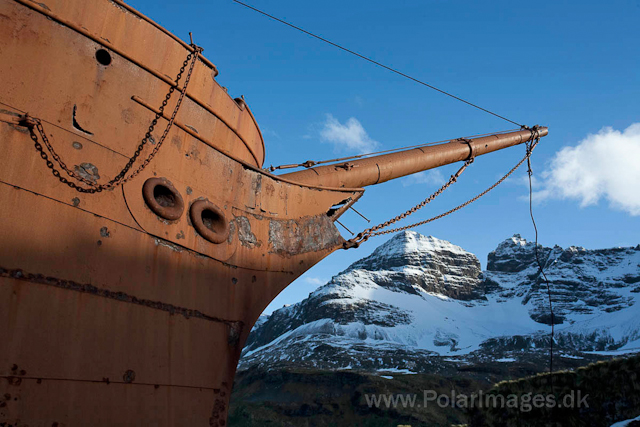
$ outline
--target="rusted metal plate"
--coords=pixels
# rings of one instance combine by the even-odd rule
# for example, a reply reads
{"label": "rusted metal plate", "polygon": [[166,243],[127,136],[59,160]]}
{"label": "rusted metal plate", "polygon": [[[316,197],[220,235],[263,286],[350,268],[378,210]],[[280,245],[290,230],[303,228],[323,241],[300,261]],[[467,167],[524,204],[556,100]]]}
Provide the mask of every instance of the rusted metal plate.
{"label": "rusted metal plate", "polygon": [[[152,113],[130,99],[135,95],[159,106],[187,55],[187,50],[165,34],[109,1],[85,2],[49,1],[45,10],[37,3],[25,0],[25,6],[12,0],[3,0],[0,4],[0,13],[8,17],[0,29],[0,39],[4,56],[13,60],[0,62],[0,71],[4,80],[2,102],[22,110],[37,111],[40,118],[62,125],[70,124],[74,114],[85,136],[128,156],[132,153],[153,117]],[[264,157],[263,141],[257,126],[247,107],[243,109],[213,80],[212,70],[199,61],[194,71],[188,97],[179,117],[201,133],[215,138],[214,142],[222,150],[260,167]],[[140,63],[144,68],[108,49],[112,62],[105,67],[96,60],[96,52],[108,45],[117,46],[132,59]],[[96,41],[47,17],[30,7],[65,19],[79,28],[95,34]],[[169,112],[173,107],[177,94],[167,108]],[[31,83],[27,89],[22,85],[25,80]],[[24,68],[11,66],[15,63],[24,64]],[[46,50],[40,49],[43,44],[48,46]],[[23,32],[21,37],[13,36]]]}
{"label": "rusted metal plate", "polygon": [[133,384],[78,382],[74,381],[42,379],[27,379],[13,380],[11,385],[6,378],[0,378],[0,402],[6,403],[0,410],[0,419],[8,425],[23,426],[71,427],[76,426],[138,426],[142,425],[162,427],[167,426],[225,426],[218,421],[226,419],[226,400],[230,391],[223,389],[214,389],[175,387]]}
{"label": "rusted metal plate", "polygon": [[[145,233],[37,195],[0,184],[0,214],[4,224],[13,224],[0,233],[0,267],[7,269],[21,269],[26,272],[94,286],[98,289],[121,293],[125,296],[199,311],[205,315],[224,319],[245,321],[245,311],[257,295],[265,301],[276,295],[291,281],[294,274],[302,274],[296,269],[282,273],[243,269],[224,263]],[[260,315],[251,312],[248,316]]]}
{"label": "rusted metal plate", "polygon": [[[123,186],[126,202],[134,219],[146,232],[162,239],[172,242],[177,245],[191,249],[201,254],[205,254],[217,260],[226,261],[234,254],[238,241],[231,211],[231,207],[221,194],[212,195],[202,193],[198,187],[194,188],[170,176],[160,176],[172,183],[184,200],[185,212],[176,220],[167,220],[153,212],[143,198],[142,188],[145,181],[159,175],[151,171],[145,171],[139,178]],[[231,232],[223,242],[216,244],[206,240],[193,226],[190,218],[189,211],[194,202],[199,200],[209,200],[219,208],[223,216],[223,221],[231,222]]]}
{"label": "rusted metal plate", "polygon": [[[21,272],[7,270],[0,282],[0,311],[8,318],[0,320],[6,327],[0,340],[3,344],[5,361],[0,363],[0,375],[12,376],[11,367],[16,364],[30,374],[45,378],[90,379],[123,376],[129,370],[135,372],[136,381],[160,382],[158,378],[171,373],[172,384],[212,387],[215,376],[229,376],[231,382],[241,347],[253,323],[268,302],[307,267],[301,265],[296,272],[273,273],[233,268],[183,249],[179,250],[136,230],[108,222],[93,215],[15,188],[1,186],[0,197],[6,203],[0,215],[17,227],[2,234],[0,258],[2,262],[21,266]],[[90,404],[68,395],[64,405],[82,409],[73,412],[73,419],[80,422]],[[95,400],[114,402],[109,389],[103,389],[97,382],[91,393]],[[152,401],[144,401],[145,409],[128,414],[136,419],[154,419],[155,415],[145,413]],[[219,322],[209,319],[211,313],[227,316],[233,322]],[[112,425],[120,414],[112,414],[102,425]],[[41,210],[27,210],[26,206],[39,206]],[[26,398],[39,400],[26,390]],[[140,389],[130,390],[139,399]],[[37,237],[46,234],[48,239],[42,240]],[[72,240],[67,234],[74,229]],[[52,206],[71,212],[57,211]],[[37,406],[48,407],[44,401]]]}
{"label": "rusted metal plate", "polygon": [[213,388],[219,385],[228,378],[218,367],[213,354],[226,361],[236,349],[228,344],[229,324],[199,316],[187,317],[177,309],[164,308],[158,305],[128,300],[125,295],[108,297],[100,292],[82,292],[75,290],[69,282],[54,282],[53,277],[45,284],[28,282],[28,273],[22,273],[19,278],[0,277],[0,316],[3,325],[12,325],[0,330],[0,340],[3,344],[3,350],[0,354],[0,376],[12,376],[12,366],[17,365],[24,375],[33,378],[52,378],[100,382],[106,379],[114,383],[130,382],[140,384],[155,384]]}
{"label": "rusted metal plate", "polygon": [[[131,227],[137,227],[130,214],[122,197],[121,191],[107,191],[93,195],[81,194],[62,184],[54,178],[42,159],[38,155],[28,134],[28,130],[23,127],[0,122],[0,149],[8,163],[0,167],[0,181],[13,185],[86,211],[107,215],[113,220]],[[85,170],[92,170],[100,176],[101,182],[113,178],[119,169],[127,161],[124,157],[97,145],[91,141],[80,137],[56,127],[49,127],[48,133],[57,150],[65,159],[69,167],[87,176]],[[96,169],[91,169],[90,165]]]}
{"label": "rusted metal plate", "polygon": [[[62,158],[78,174],[101,185],[116,176],[138,145],[164,95],[187,53],[184,46],[152,24],[114,2],[0,0],[0,47],[6,60],[0,61],[0,101],[10,105],[0,115],[0,214],[0,323],[0,390],[17,389],[20,401],[0,411],[0,423],[17,421],[31,425],[208,425],[224,425],[229,393],[240,351],[253,323],[273,298],[308,268],[341,246],[342,240],[334,225],[331,207],[345,200],[354,203],[364,190],[323,188],[292,182],[257,169],[265,157],[259,130],[245,103],[232,100],[214,81],[211,66],[198,62],[176,125],[147,169],[122,187],[96,194],[79,194],[56,179],[36,150],[27,129],[15,123],[17,115],[26,111],[43,121],[44,131]],[[212,201],[229,220],[229,239],[216,244],[197,235],[188,208],[198,199]],[[169,179],[185,207],[169,219],[162,219],[163,209],[149,210],[141,192],[147,178]],[[161,118],[147,147],[142,151],[139,162],[151,152],[166,122]],[[104,47],[111,58],[108,64],[96,54]],[[154,201],[169,204],[166,193]],[[165,111],[173,109],[175,96]]]}
{"label": "rusted metal plate", "polygon": [[269,237],[270,251],[285,256],[295,256],[307,253],[314,253],[333,248],[342,244],[344,240],[338,232],[330,219],[325,215],[317,215],[319,216],[301,218],[296,220],[285,220],[273,219],[269,221]]}

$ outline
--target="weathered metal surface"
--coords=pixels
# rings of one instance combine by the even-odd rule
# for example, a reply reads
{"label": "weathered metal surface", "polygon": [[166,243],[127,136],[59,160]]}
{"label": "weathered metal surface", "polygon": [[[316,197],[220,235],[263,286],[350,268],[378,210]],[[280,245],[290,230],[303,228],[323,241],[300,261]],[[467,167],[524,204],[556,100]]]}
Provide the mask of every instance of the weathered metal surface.
{"label": "weathered metal surface", "polygon": [[[118,189],[83,195],[58,182],[35,149],[28,130],[18,123],[25,111],[42,121],[47,137],[68,166],[99,185],[114,178],[136,149],[190,47],[118,0],[44,0],[0,0],[0,76],[0,153],[0,325],[0,392],[16,398],[0,407],[0,423],[49,426],[174,425],[225,425],[230,390],[240,352],[253,324],[272,299],[303,272],[340,247],[344,241],[333,224],[365,191],[359,188],[335,188],[296,182],[260,171],[265,151],[259,128],[243,99],[233,99],[213,80],[218,70],[206,59],[196,62],[189,90],[160,152],[142,173]],[[226,239],[205,239],[193,224],[189,209],[199,200],[209,200],[229,223]],[[170,183],[182,201],[183,209],[151,209],[154,200],[161,208],[172,208],[177,198],[142,190],[148,178]],[[160,136],[155,131],[140,158],[145,158]],[[172,111],[176,101],[175,93],[165,110]]]}
{"label": "weathered metal surface", "polygon": [[[29,0],[4,0],[0,6],[0,13],[9,18],[0,31],[3,42],[3,56],[14,60],[3,62],[2,70],[8,84],[2,101],[19,109],[37,110],[41,118],[60,123],[72,120],[75,108],[77,121],[87,130],[92,132],[91,139],[98,142],[108,136],[129,145],[132,135],[139,135],[141,129],[130,129],[142,108],[130,99],[134,94],[156,106],[168,87],[184,59],[186,49],[157,28],[128,11],[107,0],[93,2],[50,0],[45,6]],[[189,124],[209,134],[216,132],[216,146],[227,147],[229,152],[257,166],[264,162],[264,144],[259,130],[248,108],[241,108],[213,78],[213,70],[199,62],[194,73],[192,85],[198,89],[190,92],[179,117],[189,117]],[[26,100],[18,84],[22,81],[38,81],[39,89],[52,96],[35,96]],[[110,52],[113,61],[107,66],[97,65],[95,55],[98,50],[106,46]],[[21,32],[31,33],[39,39],[29,41],[16,35]],[[116,151],[128,153],[132,147],[115,145]],[[110,91],[110,85],[125,85],[121,88]],[[22,63],[24,67],[10,67],[10,63]],[[18,81],[11,80],[12,74],[21,77]],[[40,48],[47,44],[47,52]],[[57,61],[47,61],[48,56]]]}
{"label": "weathered metal surface", "polygon": [[326,214],[317,216],[302,218],[295,220],[280,220],[274,219],[269,222],[269,242],[271,251],[286,256],[294,256],[305,253],[322,251],[342,244],[344,241]]}
{"label": "weathered metal surface", "polygon": [[[136,372],[136,383],[181,387],[220,387],[222,380],[214,380],[221,375],[231,384],[240,349],[250,327],[269,301],[305,269],[334,248],[302,257],[293,257],[288,271],[276,272],[239,268],[107,219],[32,193],[0,184],[1,214],[5,224],[12,224],[11,230],[4,228],[0,242],[0,257],[4,272],[0,277],[0,289],[8,293],[0,294],[0,313],[10,318],[2,318],[0,370],[0,376],[12,374],[2,370],[16,363],[40,379],[64,379],[84,382],[120,378],[128,368]],[[101,421],[87,424],[86,402],[77,396],[69,395],[67,404],[79,409],[66,418],[67,425],[101,425]],[[154,405],[147,401],[148,408],[128,414],[135,420],[146,420],[156,417],[145,412]],[[96,399],[113,399],[109,391],[100,387],[93,393]],[[271,259],[280,256],[268,253],[268,244],[251,248]],[[113,414],[113,418],[104,418],[102,425],[112,425],[122,414]],[[29,413],[21,415],[23,420],[39,421]],[[167,329],[169,325],[181,325],[179,330]],[[136,394],[145,390],[137,389],[126,392]],[[167,421],[164,425],[184,425]],[[184,404],[172,401],[171,405]]]}
{"label": "weathered metal surface", "polygon": [[[27,111],[41,120],[48,138],[69,167],[98,184],[111,180],[131,156],[169,86],[166,76],[175,75],[185,56],[186,46],[113,2],[49,1],[45,3],[0,0],[1,101],[0,122],[0,218],[0,338],[0,393],[15,393],[21,398],[0,409],[0,422],[36,425],[225,425],[229,394],[240,351],[254,321],[273,298],[304,271],[338,248],[342,240],[330,219],[322,220],[331,207],[343,200],[357,201],[363,189],[325,189],[290,182],[258,170],[264,157],[261,135],[244,100],[233,100],[214,80],[213,69],[204,62],[198,62],[177,122],[150,166],[121,188],[90,195],[78,193],[57,181],[35,150],[27,129],[18,125],[19,117]],[[221,243],[210,243],[194,228],[188,212],[195,201],[207,199],[220,208],[229,222],[229,236]],[[269,238],[272,221],[303,224],[311,217],[330,240],[317,245],[304,239],[307,228],[287,229],[287,239],[307,246],[302,252],[274,250]],[[170,182],[183,200],[184,210],[167,219],[150,209],[153,199],[164,208],[172,203],[161,195],[142,193],[145,181],[154,178]],[[154,134],[140,157],[145,157],[160,135]],[[107,47],[108,60],[95,55]],[[174,107],[175,97],[167,105],[167,112]]]}
{"label": "weathered metal surface", "polygon": [[[209,389],[204,388],[174,387],[152,384],[142,384],[105,381],[97,382],[83,382],[31,377],[14,379],[0,378],[0,398],[6,394],[12,396],[0,410],[4,419],[13,420],[4,425],[23,426],[68,427],[73,426],[124,426],[131,427],[143,425],[154,426],[225,426],[219,421],[226,421],[226,403],[230,387]],[[36,423],[19,422],[27,418],[40,421]],[[144,422],[140,421],[144,413]],[[78,412],[79,407],[84,409]]]}
{"label": "weathered metal surface", "polygon": [[[453,140],[448,143],[418,148],[351,161],[334,165],[321,166],[281,175],[291,181],[314,185],[351,188],[368,186],[381,183],[411,174],[468,159],[472,153],[474,157],[526,142],[532,138],[532,130],[521,130],[504,134],[499,134],[466,140]],[[540,138],[548,135],[548,128],[542,126],[537,133]]]}

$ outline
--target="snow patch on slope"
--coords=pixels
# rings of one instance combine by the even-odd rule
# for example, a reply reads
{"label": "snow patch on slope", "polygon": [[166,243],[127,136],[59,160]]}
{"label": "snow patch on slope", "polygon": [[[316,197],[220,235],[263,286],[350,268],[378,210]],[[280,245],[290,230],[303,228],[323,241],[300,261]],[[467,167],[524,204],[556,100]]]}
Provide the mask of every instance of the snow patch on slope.
{"label": "snow patch on slope", "polygon": [[[356,262],[301,302],[277,311],[257,328],[243,355],[242,364],[269,363],[278,360],[357,369],[365,366],[374,371],[389,368],[419,372],[425,369],[409,359],[425,360],[438,355],[454,363],[465,363],[464,357],[479,350],[499,354],[495,360],[506,362],[515,359],[505,349],[544,349],[548,344],[549,321],[546,287],[539,274],[535,257],[535,244],[516,235],[504,241],[490,254],[487,271],[481,272],[479,262],[474,255],[446,241],[409,231],[398,234],[375,250],[371,255]],[[640,248],[618,248],[595,251],[573,246],[566,249],[537,247],[551,284],[556,316],[556,338],[559,348],[578,349],[584,352],[640,351],[640,312],[635,302],[640,290]],[[573,351],[565,352],[562,357],[579,358]],[[271,330],[282,331],[275,335],[266,333]]]}

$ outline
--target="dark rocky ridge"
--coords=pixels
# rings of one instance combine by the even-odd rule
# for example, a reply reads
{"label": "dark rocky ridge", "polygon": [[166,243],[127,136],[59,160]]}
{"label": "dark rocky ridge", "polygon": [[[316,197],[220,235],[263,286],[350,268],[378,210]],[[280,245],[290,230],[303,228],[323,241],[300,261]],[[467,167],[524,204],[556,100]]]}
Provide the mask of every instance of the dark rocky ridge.
{"label": "dark rocky ridge", "polygon": [[[616,248],[597,250],[587,250],[581,247],[570,247],[564,250],[558,246],[547,248],[539,246],[538,250],[540,261],[552,285],[552,299],[556,324],[562,324],[569,314],[596,314],[600,312],[610,313],[632,306],[636,300],[631,296],[626,296],[614,291],[640,281],[640,264],[629,265],[631,271],[616,273],[616,267],[628,260],[629,262],[640,253],[640,248]],[[504,299],[517,295],[524,295],[523,304],[530,306],[529,313],[532,318],[540,323],[551,324],[545,282],[538,272],[534,244],[526,241],[517,234],[498,245],[497,249],[489,254],[485,280],[499,286],[498,282],[506,277],[518,282],[518,287],[507,290],[496,289]]]}

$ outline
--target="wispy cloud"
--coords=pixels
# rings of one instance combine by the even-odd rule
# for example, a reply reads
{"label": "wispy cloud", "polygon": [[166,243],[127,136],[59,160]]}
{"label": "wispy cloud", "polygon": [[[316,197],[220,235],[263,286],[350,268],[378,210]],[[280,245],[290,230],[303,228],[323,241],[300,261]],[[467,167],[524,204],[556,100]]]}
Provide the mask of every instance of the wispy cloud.
{"label": "wispy cloud", "polygon": [[621,132],[610,127],[606,127],[596,134],[589,135],[574,147],[566,147],[556,153],[549,168],[543,172],[539,188],[534,194],[537,201],[553,198],[578,200],[582,207],[596,204],[602,199],[607,200],[612,208],[624,211],[634,216],[640,215],[640,191],[638,187],[640,180],[640,123],[636,123]]}
{"label": "wispy cloud", "polygon": [[430,170],[411,175],[403,179],[402,183],[404,187],[416,184],[425,184],[433,186],[445,184],[445,180],[442,174],[439,170]]}
{"label": "wispy cloud", "polygon": [[329,113],[320,133],[320,136],[323,141],[332,143],[337,151],[356,151],[360,154],[370,152],[381,146],[378,142],[370,138],[361,124],[356,118],[352,117],[347,120],[345,124],[341,124],[337,119]]}
{"label": "wispy cloud", "polygon": [[[520,171],[520,174],[515,174],[508,178],[504,180],[504,184],[522,186],[529,187],[529,178],[525,169],[524,171]],[[532,190],[540,189],[542,185],[541,180],[534,175],[533,174],[531,178],[532,184]],[[495,177],[496,180],[500,179],[503,176],[497,173]],[[526,198],[527,202],[530,199],[527,192]],[[526,196],[521,196],[524,200]],[[521,166],[526,169],[526,163],[525,166]]]}
{"label": "wispy cloud", "polygon": [[306,283],[319,286],[325,284],[326,282],[326,280],[316,277],[305,277],[304,279]]}
{"label": "wispy cloud", "polygon": [[271,129],[266,127],[261,129],[262,134],[265,135],[271,136],[277,139],[281,139],[280,135],[278,133]]}

